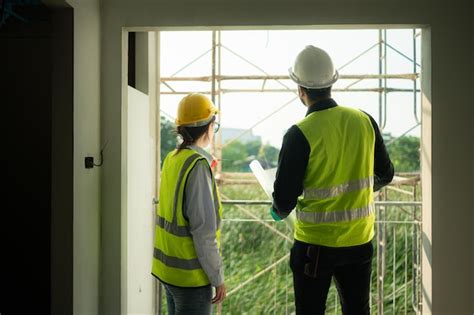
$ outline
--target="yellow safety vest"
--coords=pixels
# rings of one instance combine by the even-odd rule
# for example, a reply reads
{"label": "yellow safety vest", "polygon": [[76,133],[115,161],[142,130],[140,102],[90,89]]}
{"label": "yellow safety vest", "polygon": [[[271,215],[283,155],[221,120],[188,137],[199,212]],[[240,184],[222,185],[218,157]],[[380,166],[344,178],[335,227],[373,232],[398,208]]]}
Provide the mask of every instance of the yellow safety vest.
{"label": "yellow safety vest", "polygon": [[297,124],[310,145],[310,153],[303,184],[303,194],[298,200],[296,210],[295,239],[312,244],[334,247],[343,247],[360,245],[368,242],[374,237],[374,228],[373,179],[375,134],[369,117],[361,111],[341,106],[337,106],[332,108],[311,113]]}
{"label": "yellow safety vest", "polygon": [[[191,149],[184,149],[175,155],[176,150],[168,154],[163,163],[160,186],[160,200],[156,217],[154,252],[152,274],[164,282],[173,285],[183,287],[197,287],[204,286],[210,283],[208,278],[201,266],[196,254],[192,237],[189,231],[189,225],[183,214],[185,185],[190,172],[196,163],[200,160],[206,160],[203,156]],[[218,246],[220,246],[220,224],[222,213],[222,208],[216,183],[211,172],[212,180],[214,201],[216,213],[216,224],[217,228],[216,235]]]}

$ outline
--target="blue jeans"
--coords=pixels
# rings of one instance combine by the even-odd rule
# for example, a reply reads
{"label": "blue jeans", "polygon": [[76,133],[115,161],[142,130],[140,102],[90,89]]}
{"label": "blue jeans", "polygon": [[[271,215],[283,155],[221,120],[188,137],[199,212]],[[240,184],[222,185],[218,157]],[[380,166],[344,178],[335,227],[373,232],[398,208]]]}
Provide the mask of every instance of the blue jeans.
{"label": "blue jeans", "polygon": [[162,283],[166,291],[168,314],[173,315],[207,315],[212,314],[212,306],[211,302],[212,298],[212,289],[211,285],[195,288],[186,288],[169,285]]}

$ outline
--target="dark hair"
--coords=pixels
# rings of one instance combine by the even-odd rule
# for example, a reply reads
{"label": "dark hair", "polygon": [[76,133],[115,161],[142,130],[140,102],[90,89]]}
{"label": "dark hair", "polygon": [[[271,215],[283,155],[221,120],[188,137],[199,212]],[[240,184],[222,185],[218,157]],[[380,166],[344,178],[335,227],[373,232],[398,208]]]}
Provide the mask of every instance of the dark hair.
{"label": "dark hair", "polygon": [[330,87],[319,89],[311,89],[303,87],[301,87],[306,93],[307,94],[309,99],[312,100],[323,99],[331,97],[331,87],[332,89],[331,85]]}
{"label": "dark hair", "polygon": [[214,123],[215,119],[215,115],[206,125],[195,127],[178,126],[176,132],[182,137],[183,141],[182,143],[178,145],[177,149],[176,154],[187,147],[187,146],[191,145],[197,140],[203,136],[206,133],[208,129],[210,124]]}

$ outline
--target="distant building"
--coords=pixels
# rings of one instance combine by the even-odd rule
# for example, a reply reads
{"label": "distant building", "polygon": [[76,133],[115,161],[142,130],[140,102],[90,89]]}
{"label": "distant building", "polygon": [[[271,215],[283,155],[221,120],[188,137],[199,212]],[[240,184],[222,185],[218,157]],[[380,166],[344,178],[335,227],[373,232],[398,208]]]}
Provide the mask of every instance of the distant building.
{"label": "distant building", "polygon": [[[233,128],[223,128],[221,129],[222,135],[222,143],[224,143],[237,137],[241,134],[246,131],[245,129]],[[254,135],[252,131],[249,131],[240,137],[239,137],[238,141],[245,143],[256,141],[260,141],[261,143],[261,137],[259,136]]]}
{"label": "distant building", "polygon": [[382,133],[382,137],[385,143],[389,142],[390,141],[393,139],[394,139],[394,138],[391,133],[383,132]]}

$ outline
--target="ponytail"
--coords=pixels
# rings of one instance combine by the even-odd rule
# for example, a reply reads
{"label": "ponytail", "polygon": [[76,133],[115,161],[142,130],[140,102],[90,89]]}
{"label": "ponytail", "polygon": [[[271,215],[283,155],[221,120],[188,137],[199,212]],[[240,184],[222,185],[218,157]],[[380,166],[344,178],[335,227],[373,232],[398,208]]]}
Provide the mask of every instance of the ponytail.
{"label": "ponytail", "polygon": [[177,145],[177,150],[175,154],[178,154],[182,150],[193,144],[205,134],[206,134],[210,124],[214,123],[215,119],[215,115],[208,124],[197,127],[178,126],[176,131],[178,135],[183,141]]}

